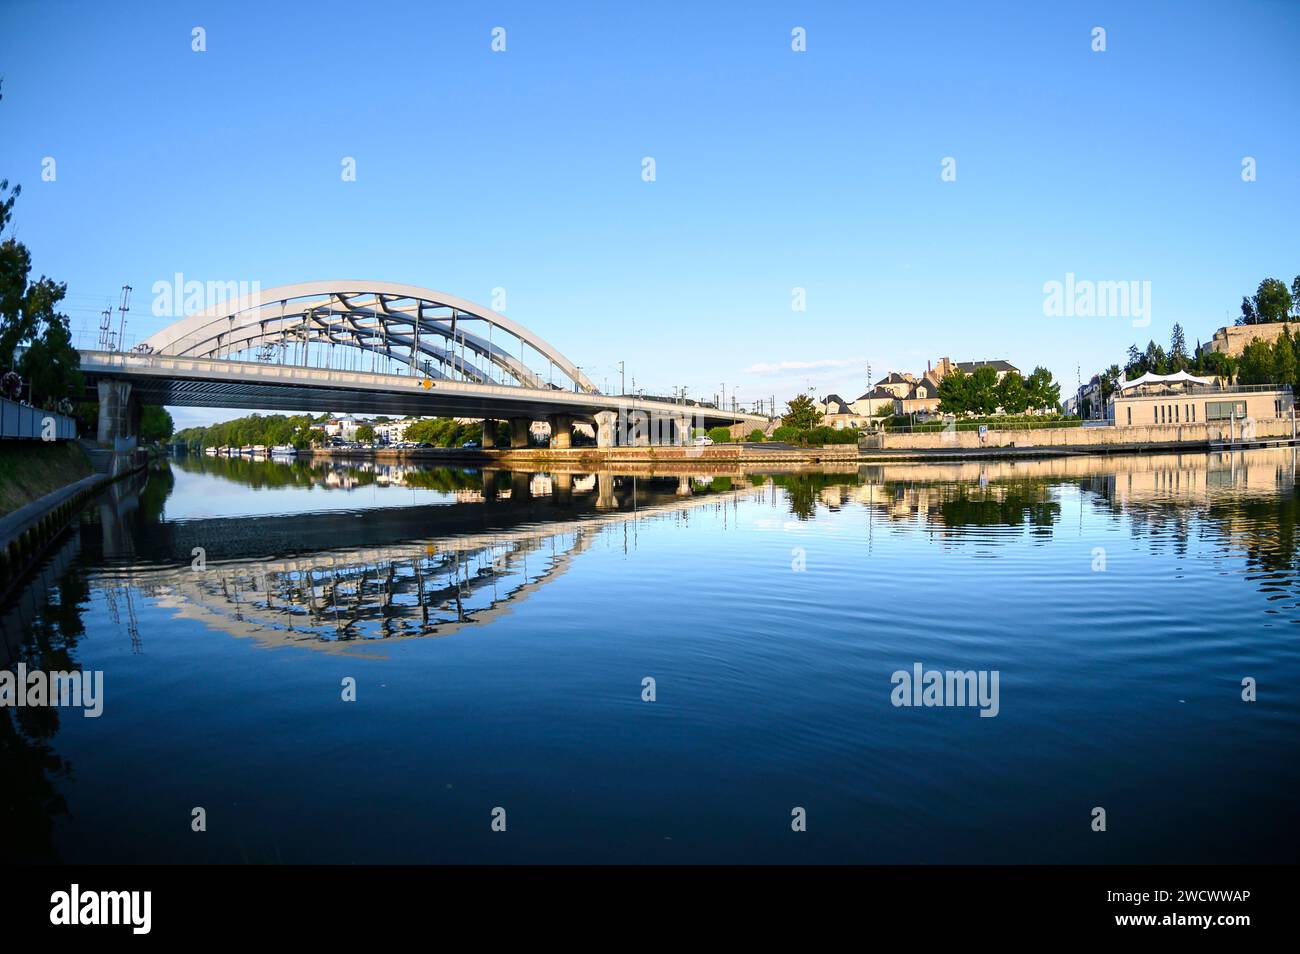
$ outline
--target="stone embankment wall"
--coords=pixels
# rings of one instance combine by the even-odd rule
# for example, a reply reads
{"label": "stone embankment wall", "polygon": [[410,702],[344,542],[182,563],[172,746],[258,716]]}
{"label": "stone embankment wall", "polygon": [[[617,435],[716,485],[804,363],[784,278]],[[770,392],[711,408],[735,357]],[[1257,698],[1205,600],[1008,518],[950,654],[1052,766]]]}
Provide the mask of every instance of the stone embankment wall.
{"label": "stone embankment wall", "polygon": [[[889,450],[989,449],[997,447],[1087,449],[1119,449],[1153,446],[1164,447],[1181,444],[1192,446],[1232,439],[1228,422],[1186,424],[1056,428],[1025,430],[990,430],[981,442],[979,431],[967,430],[945,433],[887,433],[883,439],[883,448]],[[1288,419],[1257,420],[1254,425],[1254,438],[1258,440],[1292,437],[1292,421]],[[1235,427],[1235,439],[1242,440],[1242,427],[1239,421]]]}

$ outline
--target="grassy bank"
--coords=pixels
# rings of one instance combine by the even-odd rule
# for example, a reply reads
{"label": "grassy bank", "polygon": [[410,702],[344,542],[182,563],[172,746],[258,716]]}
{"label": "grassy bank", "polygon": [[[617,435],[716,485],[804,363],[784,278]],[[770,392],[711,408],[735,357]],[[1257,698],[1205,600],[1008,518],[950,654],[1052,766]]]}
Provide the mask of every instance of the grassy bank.
{"label": "grassy bank", "polygon": [[75,442],[5,441],[0,443],[0,514],[6,514],[51,492],[92,474],[92,468],[81,446]]}

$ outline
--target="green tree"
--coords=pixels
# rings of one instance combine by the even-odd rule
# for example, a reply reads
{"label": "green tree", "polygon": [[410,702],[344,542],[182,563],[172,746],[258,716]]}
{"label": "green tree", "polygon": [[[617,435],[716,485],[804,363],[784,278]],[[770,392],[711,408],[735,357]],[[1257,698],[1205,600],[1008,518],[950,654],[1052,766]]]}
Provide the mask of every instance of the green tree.
{"label": "green tree", "polygon": [[1145,371],[1143,364],[1143,356],[1136,343],[1130,345],[1128,349],[1125,370],[1126,377],[1129,381],[1139,376]]}
{"label": "green tree", "polygon": [[1202,373],[1222,378],[1229,383],[1235,380],[1239,364],[1239,360],[1222,352],[1210,350],[1204,353],[1201,361]]}
{"label": "green tree", "polygon": [[955,369],[944,375],[938,386],[939,408],[943,413],[961,415],[971,410],[970,379],[959,369]]}
{"label": "green tree", "polygon": [[1293,300],[1290,292],[1284,282],[1275,278],[1266,278],[1260,283],[1254,296],[1249,299],[1243,298],[1242,317],[1238,324],[1255,324],[1276,322],[1285,320],[1292,308]]}
{"label": "green tree", "polygon": [[1283,334],[1276,339],[1273,348],[1273,364],[1274,383],[1282,385],[1291,385],[1294,389],[1300,382],[1297,381],[1297,357],[1295,351],[1295,342],[1288,329],[1284,327]]}
{"label": "green tree", "polygon": [[1190,363],[1190,359],[1187,351],[1184,331],[1179,323],[1174,323],[1171,334],[1171,345],[1168,357],[1169,371],[1174,372],[1186,370]]}
{"label": "green tree", "polygon": [[708,437],[715,443],[727,443],[731,441],[731,437],[730,430],[726,427],[714,427],[709,430]]}
{"label": "green tree", "polygon": [[1151,339],[1142,357],[1142,373],[1164,374],[1168,373],[1167,366],[1167,357],[1163,348]]}
{"label": "green tree", "polygon": [[1292,302],[1293,308],[1293,313],[1295,317],[1300,318],[1300,275],[1297,275],[1293,280],[1291,287]]}
{"label": "green tree", "polygon": [[1117,363],[1112,365],[1102,372],[1099,379],[1101,400],[1104,405],[1118,388],[1122,373]]}
{"label": "green tree", "polygon": [[139,440],[145,443],[165,442],[173,436],[174,424],[172,417],[164,407],[146,405],[142,410],[139,432]]}
{"label": "green tree", "polygon": [[998,382],[997,371],[986,365],[976,369],[969,377],[969,398],[968,409],[979,415],[991,415],[996,411],[998,404]]}
{"label": "green tree", "polygon": [[763,442],[764,436],[763,430],[759,428],[754,428],[748,436],[748,442]]}
{"label": "green tree", "polygon": [[1006,373],[998,385],[998,402],[1005,414],[1022,414],[1028,408],[1030,397],[1025,380],[1017,373]]}
{"label": "green tree", "polygon": [[375,432],[374,427],[370,424],[363,424],[357,427],[355,434],[357,441],[363,443],[369,443],[374,441],[375,437]]}
{"label": "green tree", "polygon": [[1029,393],[1029,407],[1038,410],[1056,410],[1060,403],[1060,385],[1053,382],[1052,372],[1041,366],[1037,366],[1026,381],[1026,386]]}
{"label": "green tree", "polygon": [[787,402],[787,412],[782,419],[783,424],[794,428],[798,431],[806,431],[817,425],[822,417],[821,412],[810,396],[806,394],[799,394]]}
{"label": "green tree", "polygon": [[[29,382],[32,404],[51,408],[63,398],[77,400],[85,387],[79,368],[79,354],[73,346],[67,317],[57,310],[65,295],[66,285],[44,277],[31,282],[31,254],[24,244],[11,235],[0,243],[0,372],[15,369],[15,353],[21,347],[26,351],[15,370]],[[0,235],[4,235],[21,189],[17,184],[10,190],[8,180],[0,180]]]}
{"label": "green tree", "polygon": [[1242,350],[1238,375],[1238,384],[1249,385],[1274,383],[1275,379],[1273,348],[1262,339],[1255,339]]}

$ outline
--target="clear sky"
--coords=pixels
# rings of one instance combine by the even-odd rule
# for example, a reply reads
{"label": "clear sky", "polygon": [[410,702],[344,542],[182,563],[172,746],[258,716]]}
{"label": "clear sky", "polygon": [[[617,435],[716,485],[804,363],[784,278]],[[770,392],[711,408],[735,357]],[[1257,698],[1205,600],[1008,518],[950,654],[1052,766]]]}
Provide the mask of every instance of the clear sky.
{"label": "clear sky", "polygon": [[[1077,379],[1120,359],[1130,342],[1167,341],[1176,320],[1192,345],[1232,318],[1262,277],[1300,274],[1300,3],[1290,1],[1109,3],[645,3],[122,3],[0,0],[0,175],[25,187],[13,220],[39,271],[68,283],[68,314],[88,338],[124,282],[136,289],[126,337],[139,339],[167,322],[149,314],[152,284],[173,278],[277,284],[323,278],[374,278],[422,285],[488,304],[495,287],[507,290],[507,315],[544,335],[604,386],[623,359],[640,389],[711,396],[724,384],[744,401],[812,386],[853,398],[886,370],[924,371],[926,360],[1007,358],[1026,371],[1043,363],[1071,392]],[[1150,327],[1134,327],[1131,317],[1046,317],[1043,285],[1070,273],[1083,280],[1150,282]],[[202,423],[232,412],[185,411],[177,425]],[[205,28],[207,52],[191,50],[194,26]],[[342,181],[342,158],[356,159],[356,182]],[[806,53],[791,50],[793,28],[806,30]],[[490,49],[496,26],[506,28],[506,52]],[[1256,182],[1242,181],[1242,158],[1255,159]],[[806,311],[792,310],[793,288],[806,289]],[[956,181],[942,180],[944,157],[956,159]],[[643,157],[654,157],[656,181],[643,181]],[[55,158],[56,180],[41,181],[45,157]],[[1105,28],[1105,52],[1094,52],[1093,27]]]}

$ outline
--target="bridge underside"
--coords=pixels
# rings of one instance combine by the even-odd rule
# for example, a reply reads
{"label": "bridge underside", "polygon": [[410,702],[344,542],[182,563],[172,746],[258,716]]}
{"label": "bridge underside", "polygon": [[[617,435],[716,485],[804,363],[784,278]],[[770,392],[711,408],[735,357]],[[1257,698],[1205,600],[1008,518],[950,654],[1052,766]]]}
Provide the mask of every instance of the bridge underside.
{"label": "bridge underside", "polygon": [[722,412],[715,408],[544,388],[532,388],[416,378],[412,376],[305,368],[220,359],[173,358],[159,355],[129,355],[110,352],[82,352],[82,371],[92,397],[101,382],[116,381],[130,383],[130,400],[149,405],[273,410],[287,412],[339,412],[370,415],[459,417],[498,420],[546,420],[558,415],[589,422],[602,412],[644,412],[666,418],[690,417],[695,426],[727,425],[742,421],[760,426],[766,420],[758,415]]}

